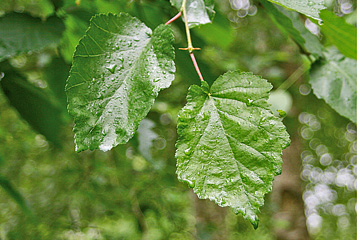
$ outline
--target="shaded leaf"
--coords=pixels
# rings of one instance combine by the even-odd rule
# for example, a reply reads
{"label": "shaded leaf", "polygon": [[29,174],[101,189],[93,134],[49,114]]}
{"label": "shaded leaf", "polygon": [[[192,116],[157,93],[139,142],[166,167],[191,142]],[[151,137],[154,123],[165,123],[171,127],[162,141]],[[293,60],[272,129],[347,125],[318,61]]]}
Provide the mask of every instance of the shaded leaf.
{"label": "shaded leaf", "polygon": [[26,201],[22,195],[16,190],[8,179],[0,175],[0,185],[7,194],[19,205],[25,214],[32,217],[34,216],[32,211],[29,207]]}
{"label": "shaded leaf", "polygon": [[161,89],[169,87],[174,77],[175,68],[174,63],[174,50],[172,46],[173,36],[169,26],[162,25],[155,29],[154,33],[139,20],[124,13],[117,15],[110,14],[106,15],[102,14],[94,16],[91,21],[90,26],[85,36],[80,42],[74,55],[73,64],[67,83],[66,89],[68,100],[68,111],[75,121],[74,133],[77,151],[100,148],[101,150],[106,151],[119,144],[127,142],[134,134],[140,122],[148,113],[158,93]]}
{"label": "shaded leaf", "polygon": [[312,67],[310,73],[310,83],[316,96],[322,99],[341,115],[346,117],[356,123],[357,119],[357,106],[356,102],[357,96],[357,64],[355,60],[345,57],[334,48],[329,48],[327,52],[325,52],[325,59],[317,62]]}
{"label": "shaded leaf", "polygon": [[65,63],[65,61],[61,58],[53,58],[51,62],[44,70],[44,76],[46,80],[49,87],[58,101],[64,108],[66,110],[67,101],[66,99],[65,88],[66,80],[67,80],[70,68],[70,65]]}
{"label": "shaded leaf", "polygon": [[66,29],[64,32],[63,37],[61,43],[60,51],[66,62],[71,63],[76,47],[80,40],[84,35],[86,31],[89,26],[89,22],[94,13],[92,13],[82,9],[78,9],[77,11],[74,11],[68,14],[64,22]]}
{"label": "shaded leaf", "polygon": [[54,16],[50,17],[45,21],[43,21],[39,18],[35,18],[27,14],[11,13],[0,18],[0,61],[13,56],[30,51],[40,50],[51,45],[56,46],[60,41],[63,32],[65,28],[63,22],[58,18]]}
{"label": "shaded leaf", "polygon": [[60,129],[63,124],[61,113],[62,113],[61,108],[55,103],[51,99],[43,90],[34,86],[21,76],[14,72],[5,72],[5,76],[0,83],[3,90],[10,103],[30,125],[35,130],[46,137],[50,141],[58,145],[62,142],[59,138]]}
{"label": "shaded leaf", "polygon": [[[230,21],[228,20],[226,16],[222,15],[221,13],[217,13],[216,17],[212,23],[213,24],[208,24],[201,27],[195,29],[194,32],[197,35],[204,41],[206,45],[211,45],[218,46],[222,48],[228,48],[233,40],[234,36],[234,28],[230,26]],[[221,41],[218,40],[221,39]]]}
{"label": "shaded leaf", "polygon": [[277,4],[286,8],[294,10],[307,16],[316,19],[320,19],[319,14],[320,10],[325,9],[324,0],[267,0],[269,1]]}
{"label": "shaded leaf", "polygon": [[[215,14],[214,7],[214,1],[212,0],[187,0],[186,5],[186,9],[189,27],[191,28],[209,23],[211,23],[213,18]],[[174,6],[180,11],[182,4],[183,0],[170,0],[171,4]]]}
{"label": "shaded leaf", "polygon": [[323,47],[318,38],[308,30],[305,26],[298,13],[291,11],[287,11],[285,8],[277,7],[270,3],[265,0],[261,0],[261,2],[272,19],[280,28],[284,33],[286,35],[290,36],[305,52],[310,53],[317,57],[323,56],[322,52],[324,51]]}
{"label": "shaded leaf", "polygon": [[320,16],[323,21],[323,25],[320,25],[322,33],[338,48],[341,53],[350,58],[357,59],[357,34],[356,27],[347,23],[344,18],[339,17],[335,15],[335,13],[325,10],[321,10]]}
{"label": "shaded leaf", "polygon": [[221,206],[231,206],[236,213],[241,213],[257,228],[259,208],[264,204],[264,195],[271,191],[274,176],[281,173],[281,152],[290,142],[285,127],[280,120],[272,114],[266,101],[272,86],[265,80],[250,73],[241,73],[237,71],[227,73],[217,79],[209,90],[208,84],[203,82],[202,87],[196,86],[191,86],[187,98],[188,102],[179,114],[178,123],[178,138],[176,155],[177,159],[177,173],[180,180],[188,183],[190,187],[194,187],[194,192],[202,199],[206,198],[214,201]]}

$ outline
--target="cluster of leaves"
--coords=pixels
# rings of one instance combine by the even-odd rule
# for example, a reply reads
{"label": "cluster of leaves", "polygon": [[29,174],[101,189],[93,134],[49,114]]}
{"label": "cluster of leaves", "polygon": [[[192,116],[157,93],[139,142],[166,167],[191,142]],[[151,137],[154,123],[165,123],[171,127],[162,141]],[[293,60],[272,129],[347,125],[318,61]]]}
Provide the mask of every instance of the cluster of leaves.
{"label": "cluster of leaves", "polygon": [[[267,101],[272,86],[265,80],[250,73],[232,71],[221,76],[210,86],[205,82],[200,86],[191,86],[187,98],[188,102],[178,116],[177,171],[179,179],[188,183],[200,197],[213,200],[221,206],[231,206],[236,213],[241,213],[257,228],[259,207],[263,205],[264,195],[270,191],[273,177],[281,172],[281,152],[289,143],[289,137],[280,119],[273,114]],[[99,149],[106,151],[131,139],[153,105],[160,90],[168,88],[175,77],[173,36],[170,26],[159,25],[153,31],[138,19],[126,13],[114,14],[98,14],[91,19],[90,26],[76,48],[70,73],[66,87],[69,114],[75,119],[74,133],[77,151]],[[341,53],[331,48],[327,49],[304,26],[298,13],[290,12],[267,1],[261,0],[261,4],[283,32],[295,41],[311,61],[311,83],[316,95],[323,99],[342,115],[356,122],[356,53],[355,28],[325,9],[324,3],[312,0],[302,1],[271,1],[323,22],[321,28],[324,35]],[[48,17],[45,21],[23,14],[11,13],[0,18],[0,59],[4,60],[29,51],[35,51],[58,44],[64,31],[64,23],[61,18],[61,14],[70,16],[65,21],[71,21],[71,14],[58,11],[59,17]],[[61,104],[47,99],[48,95],[32,86],[5,61],[0,69],[6,74],[0,84],[11,103],[34,128],[51,140],[56,141],[63,113]],[[211,22],[214,16],[214,5],[212,1],[188,0],[186,5],[189,27],[196,27]],[[172,5],[182,11],[182,0],[172,0]],[[30,97],[24,101],[18,102],[17,93]],[[72,53],[72,46],[61,51]],[[57,92],[58,87],[54,83],[52,91]],[[34,117],[33,110],[40,114]],[[71,45],[70,33],[67,41]],[[88,20],[89,16],[79,15]],[[63,99],[63,91],[58,96]]]}

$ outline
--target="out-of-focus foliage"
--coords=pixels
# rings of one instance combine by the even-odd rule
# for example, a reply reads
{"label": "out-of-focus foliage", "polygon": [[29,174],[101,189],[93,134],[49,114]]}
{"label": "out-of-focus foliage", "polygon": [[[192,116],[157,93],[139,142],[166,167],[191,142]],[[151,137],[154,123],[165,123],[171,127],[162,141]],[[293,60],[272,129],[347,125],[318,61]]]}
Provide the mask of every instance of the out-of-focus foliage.
{"label": "out-of-focus foliage", "polygon": [[[63,146],[58,149],[42,135],[35,131],[10,104],[4,92],[0,90],[0,175],[18,192],[33,215],[25,213],[19,203],[0,186],[0,239],[201,239],[256,239],[265,240],[276,239],[273,229],[282,224],[272,220],[277,208],[268,197],[261,211],[259,228],[255,231],[243,218],[204,200],[199,200],[187,186],[176,179],[175,169],[176,114],[186,102],[185,98],[189,84],[198,84],[198,78],[187,53],[176,51],[176,77],[171,87],[160,92],[159,96],[135,137],[125,145],[120,145],[110,152],[90,151],[75,154],[70,119],[66,114],[63,88],[75,46],[84,34],[91,16],[100,12],[127,12],[144,22],[152,29],[170,19],[178,11],[166,0],[145,0],[141,1],[113,0],[81,0],[78,7],[73,0],[54,1],[46,0],[3,0],[0,9],[0,14],[12,12],[24,12],[43,19],[55,13],[64,20],[66,28],[59,46],[17,56],[9,59],[10,67],[20,73],[32,87],[52,98],[59,110],[63,122],[57,138]],[[293,104],[284,121],[292,137],[303,138],[303,148],[301,156],[303,163],[302,178],[304,182],[304,198],[308,229],[312,239],[356,239],[356,125],[343,118],[312,93],[299,48],[291,39],[284,36],[257,1],[239,0],[219,1],[215,6],[216,14],[212,24],[192,29],[194,47],[202,47],[202,52],[194,52],[205,79],[212,83],[218,76],[229,70],[238,69],[260,75],[287,94],[286,105]],[[325,1],[329,10],[333,10],[351,24],[356,24],[355,1],[343,0],[339,1]],[[175,34],[176,48],[186,46],[183,22],[178,20],[171,25]],[[304,21],[309,30],[319,34],[319,29],[310,22]],[[288,79],[294,82],[284,89],[283,82]],[[277,100],[280,110],[284,103],[281,99]],[[0,72],[7,70],[1,62]],[[323,38],[325,46],[332,43]]]}
{"label": "out-of-focus foliage", "polygon": [[[298,131],[304,142],[304,149],[301,155],[303,163],[303,170],[301,176],[305,184],[305,189],[303,196],[308,229],[315,237],[315,239],[356,239],[356,228],[354,225],[356,222],[356,188],[357,168],[356,125],[344,118],[340,118],[336,112],[326,105],[323,101],[317,100],[312,96],[301,97],[308,103],[301,110],[303,111],[298,115],[298,120],[301,124]],[[306,91],[301,93],[306,95]]]}

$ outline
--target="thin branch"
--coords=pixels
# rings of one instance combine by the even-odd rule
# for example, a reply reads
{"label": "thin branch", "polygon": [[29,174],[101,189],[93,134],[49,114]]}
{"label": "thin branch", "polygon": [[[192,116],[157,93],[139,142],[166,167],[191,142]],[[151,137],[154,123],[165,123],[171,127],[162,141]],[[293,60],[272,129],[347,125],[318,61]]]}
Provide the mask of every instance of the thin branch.
{"label": "thin branch", "polygon": [[201,73],[195,58],[194,54],[191,52],[190,55],[193,63],[198,75],[199,75],[201,81],[205,81],[204,80]]}
{"label": "thin branch", "polygon": [[303,64],[290,75],[289,78],[284,81],[278,88],[279,89],[286,90],[292,86],[308,69],[305,64]]}
{"label": "thin branch", "polygon": [[194,50],[192,44],[190,30],[188,24],[187,14],[186,9],[186,0],[183,0],[181,10],[183,12],[184,18],[185,27],[187,39],[188,45],[188,50],[190,54],[193,50]]}
{"label": "thin branch", "polygon": [[177,19],[182,15],[182,11],[180,11],[180,12],[167,22],[166,21],[165,25],[168,25]]}
{"label": "thin branch", "polygon": [[171,23],[177,19],[182,15],[183,15],[184,19],[186,33],[188,46],[187,48],[180,48],[180,50],[185,50],[189,51],[190,56],[192,60],[194,66],[199,77],[201,81],[204,81],[200,70],[196,61],[195,57],[193,53],[194,50],[200,50],[200,48],[194,48],[192,44],[190,30],[188,25],[188,21],[186,9],[186,4],[187,0],[183,0],[181,8],[179,13],[167,22],[166,23],[165,25],[167,25]]}

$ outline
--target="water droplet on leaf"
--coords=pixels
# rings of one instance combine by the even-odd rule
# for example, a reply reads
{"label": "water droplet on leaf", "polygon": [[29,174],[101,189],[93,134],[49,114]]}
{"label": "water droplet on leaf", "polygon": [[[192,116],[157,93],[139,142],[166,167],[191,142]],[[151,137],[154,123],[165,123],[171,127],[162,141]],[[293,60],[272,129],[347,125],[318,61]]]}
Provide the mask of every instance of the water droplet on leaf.
{"label": "water droplet on leaf", "polygon": [[114,65],[110,65],[107,67],[105,68],[108,70],[112,73],[114,73],[117,66],[116,64],[112,64]]}

